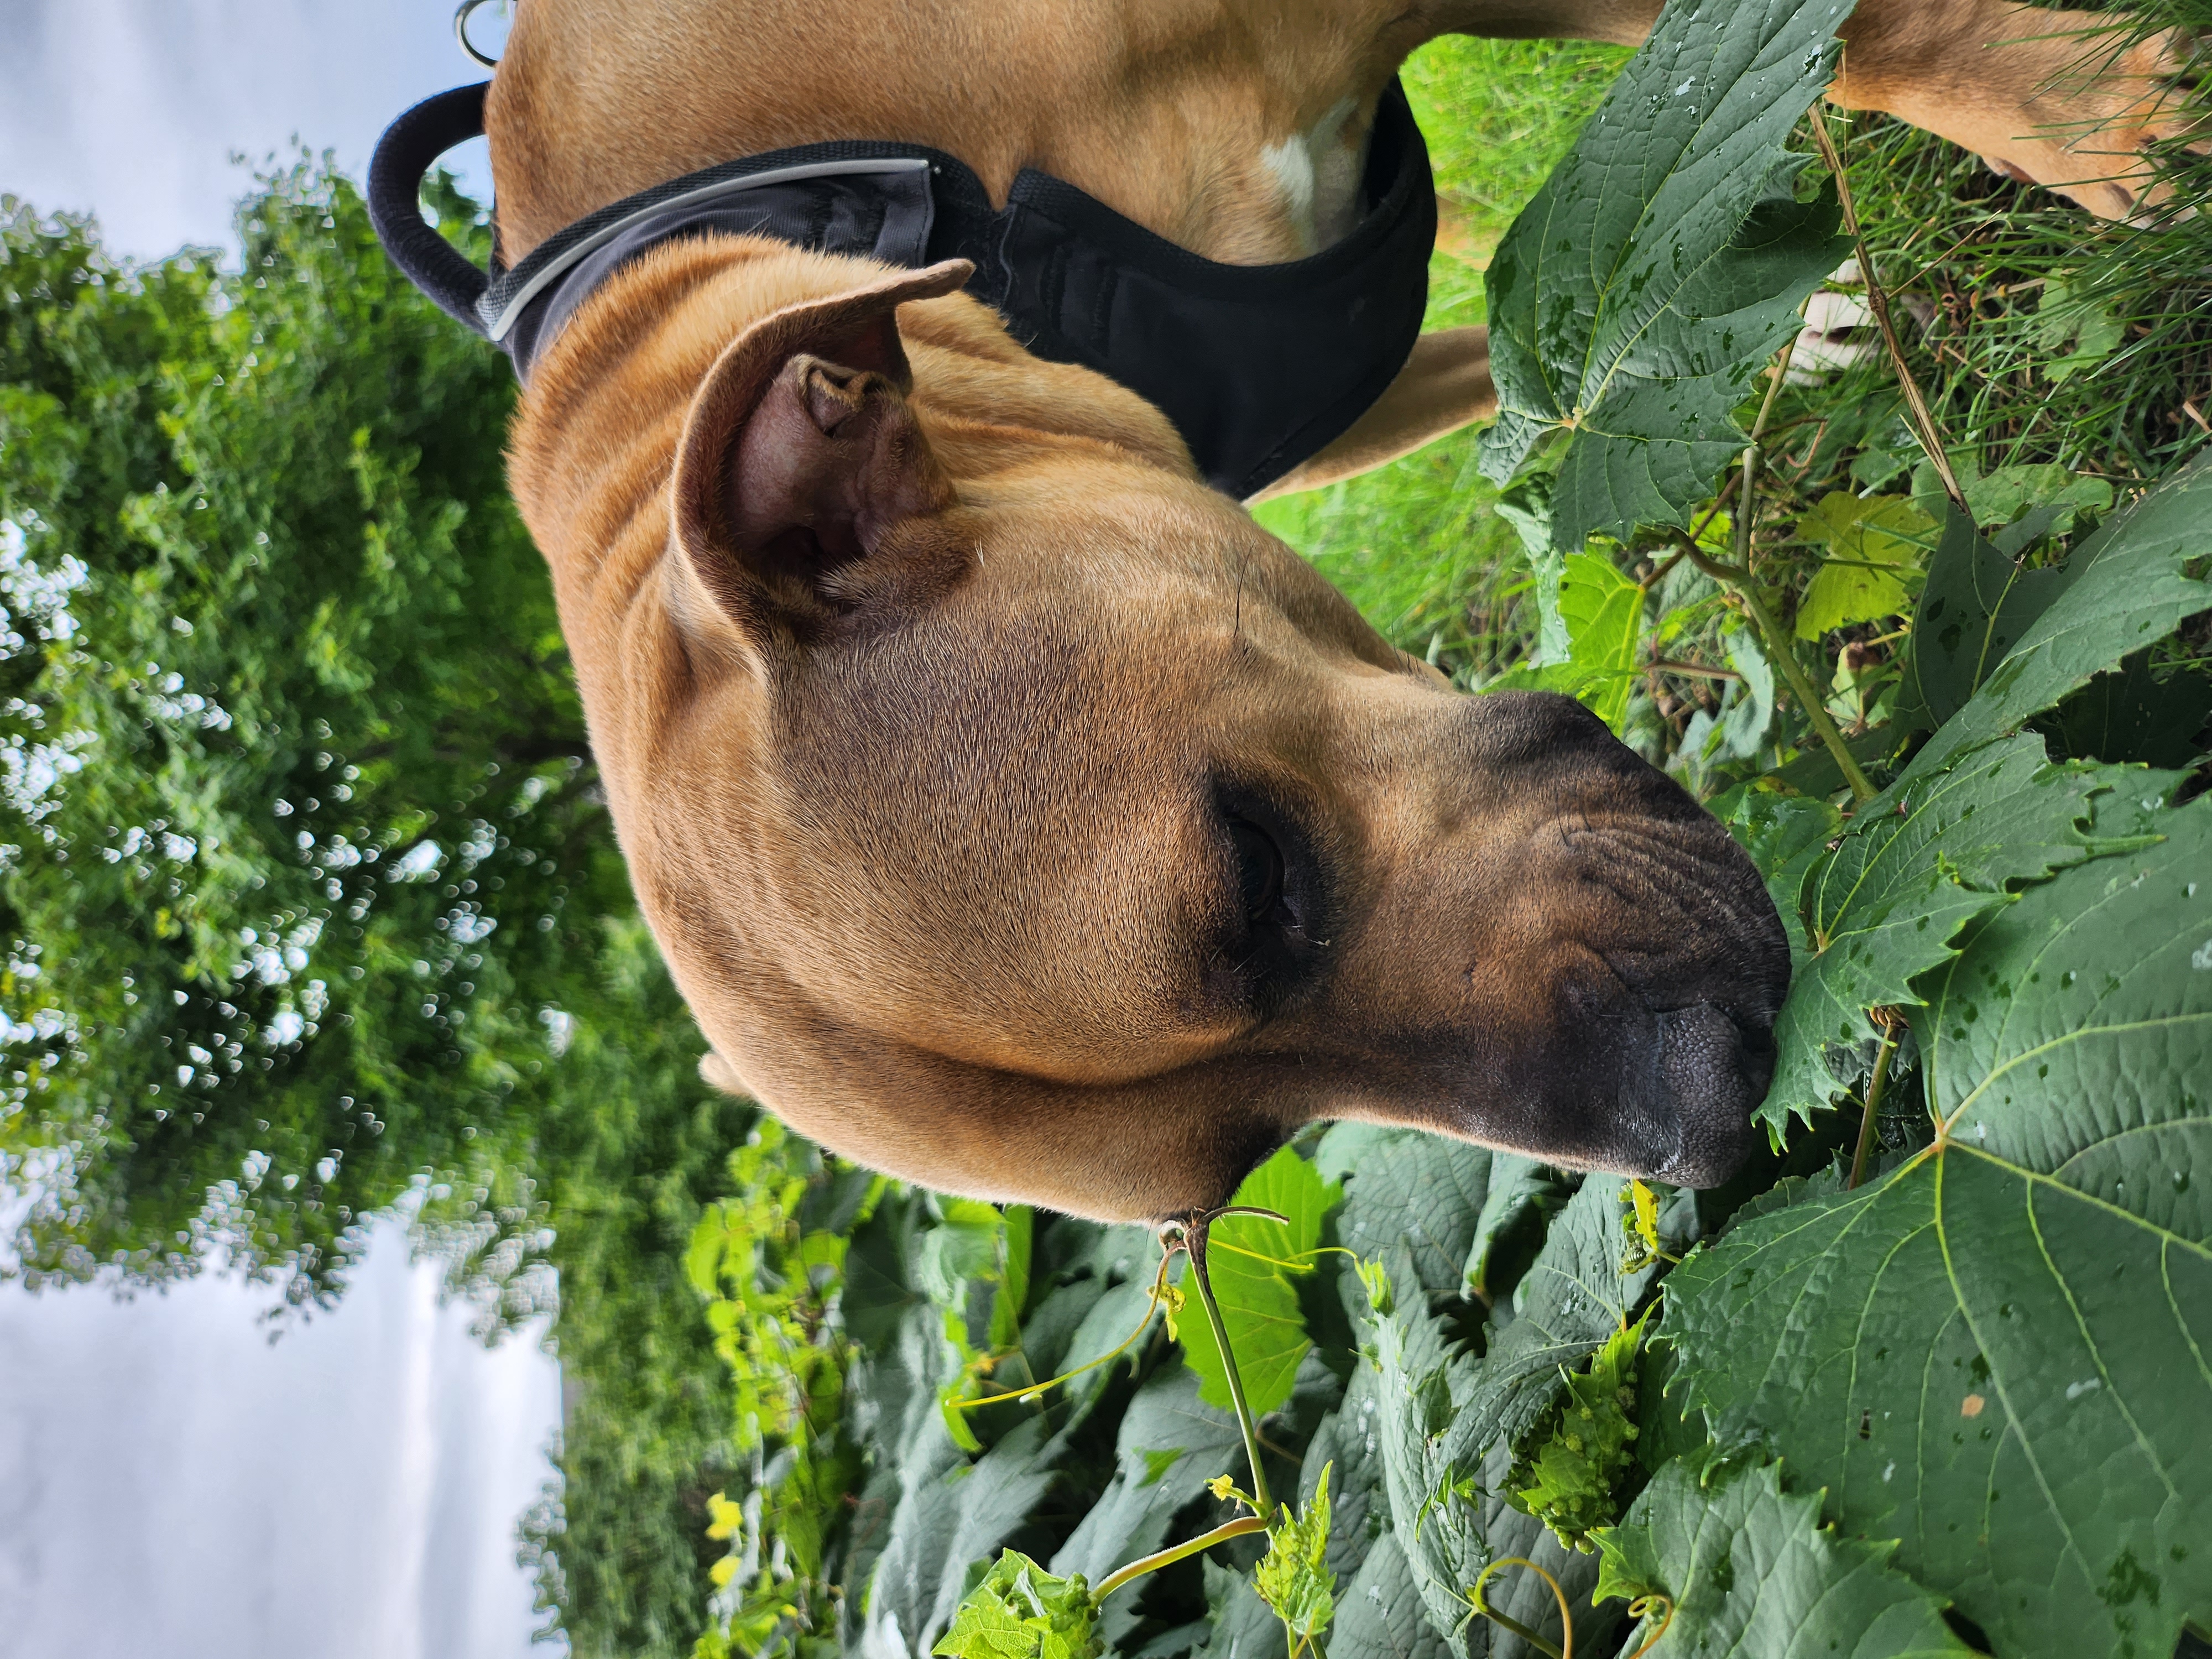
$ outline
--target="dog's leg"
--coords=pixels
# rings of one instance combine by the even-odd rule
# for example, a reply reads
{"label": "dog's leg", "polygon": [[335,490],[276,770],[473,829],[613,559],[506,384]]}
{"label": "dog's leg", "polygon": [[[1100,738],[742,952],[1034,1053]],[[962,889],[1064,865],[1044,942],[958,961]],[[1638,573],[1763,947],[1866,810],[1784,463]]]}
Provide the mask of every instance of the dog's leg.
{"label": "dog's leg", "polygon": [[2183,64],[2183,41],[2170,30],[2129,46],[2111,31],[2126,20],[2081,12],[2039,9],[2000,0],[1862,0],[1846,31],[1843,66],[1828,97],[1844,108],[1883,111],[1972,149],[2007,176],[2044,185],[2107,218],[2130,217],[2154,191],[2146,149],[2154,141],[2187,136],[2190,118],[2173,88]]}
{"label": "dog's leg", "polygon": [[1498,400],[1490,376],[1486,328],[1471,325],[1421,334],[1404,368],[1383,394],[1351,428],[1318,453],[1253,498],[1253,501],[1321,487],[1377,468],[1455,430],[1495,416]]}
{"label": "dog's leg", "polygon": [[[1978,152],[1996,170],[2025,182],[2039,183],[2107,217],[2129,217],[2155,192],[2146,148],[2156,141],[2190,136],[2191,121],[2172,87],[2185,66],[2185,41],[2173,30],[2124,46],[2125,19],[2078,11],[2042,9],[2003,0],[1861,0],[1842,30],[1846,52],[1829,98],[1842,107],[1887,112]],[[1449,31],[1493,37],[1588,39],[1640,45],[1662,8],[1651,0],[1465,0],[1449,10]]]}

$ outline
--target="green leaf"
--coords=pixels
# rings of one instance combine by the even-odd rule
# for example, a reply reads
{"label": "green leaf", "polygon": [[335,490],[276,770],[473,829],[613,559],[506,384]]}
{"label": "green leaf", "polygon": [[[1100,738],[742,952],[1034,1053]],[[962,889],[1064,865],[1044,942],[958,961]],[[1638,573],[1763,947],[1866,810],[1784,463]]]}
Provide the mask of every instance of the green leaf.
{"label": "green leaf", "polygon": [[2162,844],[2068,870],[1977,924],[1955,961],[1923,982],[1928,1005],[1913,1017],[1940,1133],[1935,1144],[1886,1178],[1854,1192],[1828,1192],[1746,1221],[1673,1274],[1665,1326],[1682,1359],[1677,1376],[1723,1444],[1756,1439],[1829,1490],[1829,1508],[1846,1531],[1900,1538],[1899,1565],[1957,1604],[2008,1654],[2169,1655],[2184,1620],[2212,1621],[2212,1548],[2206,1547],[2212,1459],[2212,1187],[2199,1167],[2212,1142],[2212,802],[2162,813]]}
{"label": "green leaf", "polygon": [[1327,1464],[1335,1474],[1328,1565],[1341,1582],[1356,1577],[1375,1538],[1387,1531],[1389,1504],[1381,1449],[1375,1437],[1378,1374],[1373,1364],[1356,1364],[1337,1408],[1323,1419],[1305,1450],[1304,1468]]}
{"label": "green leaf", "polygon": [[[1231,1201],[1272,1210],[1288,1218],[1288,1227],[1264,1218],[1233,1216],[1212,1224],[1208,1263],[1210,1279],[1250,1408],[1256,1417],[1274,1410],[1289,1399],[1300,1363],[1310,1346],[1292,1273],[1310,1273],[1323,1215],[1340,1195],[1294,1148],[1285,1146],[1245,1179]],[[1185,1273],[1188,1298],[1174,1325],[1187,1362],[1200,1380],[1200,1399],[1226,1409],[1232,1401],[1219,1346]],[[1298,1264],[1288,1272],[1277,1262]]]}
{"label": "green leaf", "polygon": [[866,1604],[870,1644],[911,1653],[928,1650],[962,1605],[969,1565],[987,1558],[1018,1528],[1051,1484],[1058,1447],[1047,1447],[1040,1420],[1024,1421],[973,1464],[960,1455],[940,1419],[931,1419],[900,1467],[897,1499]]}
{"label": "green leaf", "polygon": [[[1629,1324],[1662,1268],[1656,1258],[1632,1264],[1625,1222],[1630,1213],[1629,1183],[1619,1176],[1591,1175],[1552,1222],[1540,1252],[1515,1291],[1511,1321],[1493,1335],[1467,1395],[1469,1431],[1484,1444],[1495,1438],[1511,1443],[1522,1440],[1562,1392],[1561,1372],[1577,1367],[1614,1333]],[[1685,1188],[1661,1208],[1657,1231],[1668,1255],[1680,1255],[1686,1247],[1696,1224],[1694,1194]]]}
{"label": "green leaf", "polygon": [[[1553,1219],[1544,1246],[1516,1293],[1514,1316],[1492,1334],[1482,1358],[1452,1352],[1442,1325],[1417,1307],[1399,1307],[1370,1323],[1377,1369],[1376,1430],[1382,1449],[1392,1522],[1434,1627],[1449,1637],[1469,1612],[1463,1594],[1484,1565],[1498,1555],[1537,1558],[1575,1594],[1594,1582],[1594,1569],[1576,1565],[1585,1559],[1558,1545],[1539,1522],[1510,1508],[1501,1498],[1514,1443],[1528,1435],[1565,1390],[1561,1371],[1577,1365],[1626,1324],[1656,1277],[1657,1262],[1622,1273],[1625,1182],[1592,1176]],[[1662,1212],[1660,1228],[1672,1251],[1684,1248],[1679,1225],[1694,1207],[1686,1203]],[[1524,1623],[1552,1617],[1531,1597]],[[1529,1587],[1516,1585],[1509,1594],[1523,1597]]]}
{"label": "green leaf", "polygon": [[2069,582],[2065,569],[2027,569],[1990,546],[1965,514],[1946,502],[1942,532],[1917,611],[1905,659],[1898,720],[1903,725],[1923,730],[1942,724],[1962,708],[2004,656]]}
{"label": "green leaf", "polygon": [[1209,1632],[1205,1646],[1194,1650],[1191,1659],[1250,1659],[1251,1655],[1269,1654],[1284,1641],[1281,1627],[1266,1602],[1260,1598],[1247,1575],[1224,1566],[1210,1557],[1203,1562],[1201,1577],[1206,1595]]}
{"label": "green leaf", "polygon": [[915,1275],[920,1286],[935,1301],[945,1306],[965,1306],[968,1280],[998,1276],[1001,1263],[1003,1217],[998,1208],[978,1200],[951,1197],[941,1200],[943,1222],[924,1234]]}
{"label": "green leaf", "polygon": [[1091,1631],[1097,1607],[1082,1576],[1060,1579],[1019,1553],[1008,1548],[959,1607],[951,1628],[930,1651],[942,1659],[1091,1659],[1103,1650]]}
{"label": "green leaf", "polygon": [[1294,1516],[1285,1505],[1276,1525],[1269,1528],[1269,1550],[1255,1571],[1254,1589],[1282,1621],[1294,1641],[1314,1641],[1328,1627],[1334,1615],[1335,1578],[1326,1560],[1330,1535],[1329,1468],[1323,1467],[1313,1492]]}
{"label": "green leaf", "polygon": [[2102,513],[2112,504],[2112,488],[2105,479],[2079,474],[2053,463],[2001,467],[1984,476],[1968,472],[1961,481],[1968,507],[1978,527],[2010,526],[2032,509],[2044,507],[2058,509],[2044,534],[2069,534],[2079,512]]}
{"label": "green leaf", "polygon": [[1528,556],[1535,580],[1535,594],[1539,622],[1534,660],[1540,664],[1563,664],[1571,653],[1571,646],[1560,601],[1565,557],[1554,544],[1552,525],[1552,474],[1534,469],[1499,494],[1493,509],[1512,528]]}
{"label": "green leaf", "polygon": [[1800,602],[1794,631],[1800,640],[1817,640],[1831,630],[1904,612],[1909,605],[1911,587],[1936,541],[1936,526],[1908,496],[1857,497],[1846,492],[1832,492],[1798,522],[1797,537],[1827,547],[1827,558]]}
{"label": "green leaf", "polygon": [[1827,843],[1839,834],[1843,822],[1838,810],[1824,799],[1784,795],[1764,788],[1748,787],[1722,815],[1724,823],[1761,872],[1790,941],[1793,965],[1801,965],[1812,951],[1802,917],[1802,891],[1810,872],[1827,854]]}
{"label": "green leaf", "polygon": [[1636,1358],[1645,1322],[1640,1318],[1635,1325],[1615,1331],[1593,1355],[1589,1370],[1565,1374],[1566,1395],[1529,1443],[1517,1453],[1504,1491],[1515,1507],[1545,1522],[1561,1543],[1586,1549],[1589,1531],[1614,1518],[1614,1486],[1636,1460],[1630,1446],[1639,1434],[1632,1416],[1636,1404]]}
{"label": "green leaf", "polygon": [[2193,764],[2203,752],[2196,741],[2212,715],[2212,677],[2201,671],[2177,671],[2161,678],[2148,650],[2130,654],[2118,668],[2094,677],[2085,687],[2066,697],[2051,716],[2036,722],[2058,751],[2071,757],[2114,762],[2132,761],[2164,768]]}
{"label": "green leaf", "polygon": [[1504,484],[1549,433],[1565,435],[1553,506],[1554,545],[1572,551],[1596,530],[1626,539],[1638,523],[1686,525],[1686,507],[1710,494],[1712,477],[1745,442],[1734,415],[1755,371],[1798,325],[1796,307],[1847,252],[1830,192],[1808,205],[1793,199],[1790,183],[1805,160],[1784,148],[1793,126],[1832,77],[1844,0],[1747,0],[1719,21],[1682,0],[1674,0],[1560,166],[1509,231],[1487,273],[1492,361],[1502,413],[1480,445],[1484,473]]}
{"label": "green leaf", "polygon": [[1328,1646],[1329,1659],[1451,1659],[1456,1649],[1431,1625],[1396,1535],[1385,1529],[1368,1545],[1362,1540],[1362,1556],[1340,1600],[1341,1603]]}
{"label": "green leaf", "polygon": [[2064,584],[1956,715],[1946,721],[1912,760],[1893,789],[1929,775],[1965,751],[2011,731],[2131,653],[2158,642],[2195,613],[2212,607],[2212,588],[2203,573],[2203,562],[2212,554],[2212,456],[2194,461],[2105,526],[2073,553],[2064,569]]}
{"label": "green leaf", "polygon": [[2118,349],[2124,337],[2124,323],[2111,309],[2110,302],[2075,294],[2066,278],[2057,276],[2046,281],[2035,316],[2033,337],[2044,360],[2041,371],[2045,379],[2057,384],[2104,361]]}
{"label": "green leaf", "polygon": [[1359,1255],[1382,1262],[1401,1290],[1440,1297],[1461,1293],[1471,1284],[1486,1298],[1490,1252],[1498,1237],[1533,1205],[1558,1194],[1560,1182],[1545,1167],[1528,1159],[1417,1131],[1348,1122],[1333,1127],[1316,1148],[1316,1166],[1328,1179],[1344,1178],[1347,1192],[1337,1224],[1340,1241]]}
{"label": "green leaf", "polygon": [[1707,743],[1705,758],[1747,759],[1757,754],[1764,744],[1774,714],[1777,679],[1776,672],[1751,628],[1724,626],[1721,640],[1730,665],[1742,677],[1741,684],[1727,690],[1725,708]]}
{"label": "green leaf", "polygon": [[1566,557],[1560,585],[1560,606],[1571,641],[1571,662],[1577,680],[1575,693],[1618,734],[1620,731],[1637,668],[1644,609],[1645,591],[1604,556],[1577,552]]}
{"label": "green leaf", "polygon": [[[1923,1659],[1972,1653],[1942,1620],[1943,1601],[1886,1565],[1894,1547],[1839,1536],[1820,1524],[1820,1498],[1785,1493],[1776,1466],[1721,1472],[1711,1487],[1701,1487],[1697,1471],[1679,1461],[1668,1464],[1638,1498],[1620,1526],[1592,1534],[1604,1560],[1596,1595],[1599,1599],[1666,1595],[1673,1608],[1663,1638],[1650,1650],[1656,1659],[1695,1654],[1705,1659]],[[1628,1639],[1631,1649],[1641,1649],[1668,1616],[1656,1609]]]}
{"label": "green leaf", "polygon": [[[1132,1398],[1117,1430],[1115,1475],[1050,1562],[1053,1572],[1102,1581],[1118,1568],[1164,1547],[1175,1516],[1201,1495],[1210,1478],[1243,1464],[1241,1435],[1232,1414],[1200,1402],[1197,1379],[1186,1366],[1171,1364],[1149,1378]],[[1117,1644],[1139,1621],[1139,1595],[1127,1592],[1109,1599],[1101,1613],[1100,1633],[1109,1644]]]}
{"label": "green leaf", "polygon": [[1515,1153],[1491,1152],[1488,1182],[1467,1254],[1465,1287],[1488,1305],[1513,1286],[1501,1283],[1492,1258],[1499,1238],[1531,1210],[1560,1203],[1567,1193],[1567,1179],[1552,1167]]}
{"label": "green leaf", "polygon": [[1951,941],[1966,922],[2007,902],[2007,887],[2094,855],[2098,848],[2088,833],[2094,797],[2112,788],[2118,775],[2108,769],[2052,767],[2045,762],[2041,739],[2026,735],[1994,744],[1949,772],[1869,806],[1853,820],[1833,854],[1808,880],[1799,896],[1811,954],[1798,965],[1776,1030],[1776,1079],[1756,1115],[1779,1145],[1793,1111],[1808,1121],[1843,1087],[1823,1058],[1826,1048],[1871,1042],[1878,1036],[1868,1009],[1917,1003],[1912,981],[1954,955]]}
{"label": "green leaf", "polygon": [[[1577,696],[1619,734],[1641,658],[1645,591],[1605,557],[1595,554],[1575,553],[1559,560],[1556,582],[1558,621],[1565,639],[1565,658],[1517,666],[1493,678],[1486,690],[1542,690]],[[1539,561],[1540,611],[1547,583],[1553,581],[1549,561]]]}

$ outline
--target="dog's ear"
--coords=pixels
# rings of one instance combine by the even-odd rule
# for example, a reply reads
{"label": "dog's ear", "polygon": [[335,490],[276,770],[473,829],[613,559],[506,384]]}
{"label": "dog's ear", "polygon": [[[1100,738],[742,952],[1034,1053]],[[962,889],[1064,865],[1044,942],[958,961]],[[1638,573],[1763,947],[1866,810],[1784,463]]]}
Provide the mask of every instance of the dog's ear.
{"label": "dog's ear", "polygon": [[955,497],[906,400],[913,379],[895,319],[899,304],[957,291],[973,270],[966,261],[951,261],[921,271],[896,273],[864,289],[787,308],[752,326],[718,358],[695,395],[678,446],[673,486],[675,531],[683,554],[714,602],[760,644],[777,635],[816,638],[860,612],[886,617],[927,602],[966,569],[969,555],[948,515]]}

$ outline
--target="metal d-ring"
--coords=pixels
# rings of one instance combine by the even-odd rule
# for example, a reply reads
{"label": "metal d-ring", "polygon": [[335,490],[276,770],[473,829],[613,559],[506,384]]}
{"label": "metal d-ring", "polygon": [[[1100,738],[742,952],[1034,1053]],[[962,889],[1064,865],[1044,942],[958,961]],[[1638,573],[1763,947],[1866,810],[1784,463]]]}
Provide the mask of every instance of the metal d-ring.
{"label": "metal d-ring", "polygon": [[493,0],[461,0],[454,16],[454,29],[457,40],[463,52],[478,64],[487,68],[495,68],[499,61],[497,58],[488,56],[475,46],[470,39],[467,31],[468,20],[475,11]]}

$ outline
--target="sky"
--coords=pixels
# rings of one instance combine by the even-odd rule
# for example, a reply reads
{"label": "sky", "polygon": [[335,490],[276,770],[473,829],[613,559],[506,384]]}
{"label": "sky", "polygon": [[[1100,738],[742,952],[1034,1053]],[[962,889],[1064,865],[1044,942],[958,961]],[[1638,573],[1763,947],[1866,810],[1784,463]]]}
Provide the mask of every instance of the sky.
{"label": "sky", "polygon": [[403,1231],[385,1223],[336,1311],[269,1336],[272,1290],[210,1276],[124,1303],[94,1287],[32,1293],[0,1285],[0,1652],[13,1659],[521,1659],[531,1651],[532,1583],[516,1561],[515,1524],[551,1473],[544,1450],[560,1419],[559,1370],[529,1331],[488,1351],[471,1335],[465,1304],[439,1305],[435,1270],[411,1263]]}
{"label": "sky", "polygon": [[[411,1264],[398,1227],[386,1226],[337,1310],[268,1341],[269,1289],[210,1278],[125,1304],[94,1289],[33,1295],[0,1284],[0,1652],[9,1659],[215,1659],[523,1658],[536,1626],[531,1582],[514,1560],[516,1521],[550,1473],[544,1449],[560,1417],[558,1368],[529,1334],[487,1352],[469,1334],[467,1309],[438,1306],[434,1271]],[[416,100],[484,76],[453,44],[451,0],[0,0],[0,189],[38,207],[95,212],[112,254],[156,258],[187,244],[232,247],[231,205],[248,175],[230,156],[290,153],[295,137],[360,179],[382,125]],[[481,142],[454,155],[466,188],[489,193]],[[488,9],[476,38],[495,45],[501,26]]]}
{"label": "sky", "polygon": [[[240,151],[258,163],[273,151],[289,155],[295,137],[318,153],[328,147],[350,176],[362,179],[377,135],[395,115],[422,97],[489,74],[460,53],[452,33],[453,0],[0,0],[0,62],[7,70],[0,106],[0,187],[40,209],[96,211],[112,253],[152,258],[188,244],[234,246],[229,214],[247,173],[228,158]],[[453,155],[465,187],[481,197],[489,187],[481,139]],[[471,26],[471,37],[495,50],[504,24],[489,5]]]}

